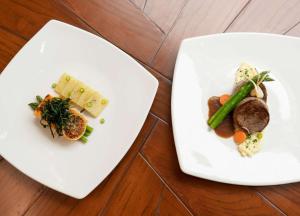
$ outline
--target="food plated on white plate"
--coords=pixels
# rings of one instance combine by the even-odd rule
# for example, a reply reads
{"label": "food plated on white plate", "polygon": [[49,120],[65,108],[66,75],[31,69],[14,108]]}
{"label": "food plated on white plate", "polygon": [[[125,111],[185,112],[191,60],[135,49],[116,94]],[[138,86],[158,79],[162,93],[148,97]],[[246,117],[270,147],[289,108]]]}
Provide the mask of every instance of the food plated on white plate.
{"label": "food plated on white plate", "polygon": [[267,87],[262,83],[267,82],[274,81],[269,75],[269,71],[258,72],[256,68],[246,63],[242,63],[236,73],[235,84],[231,93],[222,94],[221,96],[211,96],[208,101],[209,113],[208,125],[212,129],[221,137],[226,138],[233,137],[234,141],[238,146],[238,150],[242,156],[251,156],[258,152],[261,148],[261,141],[263,137],[263,131],[269,123],[270,119],[269,109],[267,103]]}
{"label": "food plated on white plate", "polygon": [[177,57],[172,89],[172,124],[176,150],[181,170],[187,174],[216,181],[234,184],[249,185],[272,185],[300,181],[300,174],[294,170],[300,170],[300,140],[297,129],[300,119],[299,72],[298,74],[300,42],[299,38],[278,35],[258,33],[227,33],[221,34],[209,35],[185,39],[182,43]]}

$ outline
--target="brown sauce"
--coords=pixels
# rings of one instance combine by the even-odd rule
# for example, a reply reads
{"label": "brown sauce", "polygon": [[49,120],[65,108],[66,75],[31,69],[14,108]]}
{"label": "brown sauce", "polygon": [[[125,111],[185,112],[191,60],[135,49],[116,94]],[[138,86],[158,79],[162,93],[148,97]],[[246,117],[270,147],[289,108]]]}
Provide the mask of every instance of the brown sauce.
{"label": "brown sauce", "polygon": [[[234,132],[233,117],[231,112],[223,121],[215,130],[215,133],[219,136],[225,138],[229,138],[229,137],[233,136]],[[208,102],[209,112],[209,119],[221,106],[221,105],[219,101],[219,97],[214,96],[210,98],[209,98]]]}

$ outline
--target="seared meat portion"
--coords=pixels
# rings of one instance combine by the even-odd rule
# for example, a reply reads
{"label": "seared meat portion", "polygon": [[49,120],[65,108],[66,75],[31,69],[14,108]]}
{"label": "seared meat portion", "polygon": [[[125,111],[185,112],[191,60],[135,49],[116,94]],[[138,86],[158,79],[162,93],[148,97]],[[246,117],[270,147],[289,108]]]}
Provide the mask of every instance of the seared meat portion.
{"label": "seared meat portion", "polygon": [[249,133],[250,134],[256,132],[260,132],[268,125],[270,117],[269,114],[267,105],[263,100],[256,97],[247,97],[238,104],[233,113],[234,126],[238,129],[243,129]]}

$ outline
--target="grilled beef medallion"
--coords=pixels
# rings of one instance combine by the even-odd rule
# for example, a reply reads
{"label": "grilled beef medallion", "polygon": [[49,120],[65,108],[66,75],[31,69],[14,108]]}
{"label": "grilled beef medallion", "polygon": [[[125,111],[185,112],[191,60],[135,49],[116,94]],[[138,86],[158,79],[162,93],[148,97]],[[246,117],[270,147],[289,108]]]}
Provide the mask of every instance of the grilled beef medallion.
{"label": "grilled beef medallion", "polygon": [[233,114],[234,125],[236,129],[243,129],[249,133],[247,134],[250,134],[256,132],[260,132],[268,125],[270,117],[269,115],[268,108],[267,104],[263,100],[256,97],[248,97],[244,99],[237,105],[237,106],[234,111]]}

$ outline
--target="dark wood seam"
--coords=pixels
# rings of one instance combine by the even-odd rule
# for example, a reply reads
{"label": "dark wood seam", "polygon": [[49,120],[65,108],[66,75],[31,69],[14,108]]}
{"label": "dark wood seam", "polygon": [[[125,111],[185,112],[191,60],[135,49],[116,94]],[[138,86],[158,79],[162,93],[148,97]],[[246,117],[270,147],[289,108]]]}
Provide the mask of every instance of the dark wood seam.
{"label": "dark wood seam", "polygon": [[160,208],[163,197],[163,192],[165,189],[164,184],[163,187],[160,193],[159,199],[158,199],[156,207],[154,213],[154,215],[159,216],[160,214]]}
{"label": "dark wood seam", "polygon": [[156,125],[158,121],[159,120],[154,117],[156,116],[152,116],[155,118],[155,121],[151,127],[148,133],[143,140],[142,140],[140,145],[141,145],[136,154],[129,162],[126,168],[126,169],[120,178],[111,194],[110,195],[104,206],[106,206],[102,209],[101,209],[97,215],[99,216],[104,214],[108,205],[112,198],[112,196],[115,192],[120,184],[122,180],[127,173],[132,164],[143,145],[147,140],[152,133],[152,132]]}
{"label": "dark wood seam", "polygon": [[1,29],[6,32],[15,36],[16,36],[25,41],[29,41],[27,40],[29,39],[15,32],[10,29],[9,29],[4,26],[0,25],[0,29]]}
{"label": "dark wood seam", "polygon": [[170,123],[163,119],[157,115],[152,111],[151,110],[151,114],[155,117],[160,121],[166,123],[164,124],[170,125],[171,123],[170,121]]}
{"label": "dark wood seam", "polygon": [[[45,186],[41,186],[43,187],[37,192],[38,196],[37,194],[36,198],[32,199],[30,203],[23,213],[22,212],[22,216],[26,215],[27,213],[34,205],[40,198],[43,193],[45,193],[46,189],[46,188]],[[33,181],[35,181],[34,179]]]}
{"label": "dark wood seam", "polygon": [[246,10],[246,9],[251,2],[253,0],[248,0],[248,1],[237,14],[225,29],[223,32],[226,32],[235,21],[236,20],[237,20],[241,13],[245,10]]}
{"label": "dark wood seam", "polygon": [[139,153],[140,156],[151,169],[156,175],[164,185],[172,194],[180,203],[187,211],[188,213],[189,211],[190,215],[193,215],[189,208],[185,205],[185,204],[177,195],[177,194],[167,183],[158,173],[155,169],[156,168],[152,167],[150,163],[143,154],[144,153],[140,152]]}
{"label": "dark wood seam", "polygon": [[142,10],[144,11],[146,7],[147,3],[148,0],[145,0],[144,5]]}
{"label": "dark wood seam", "polygon": [[255,189],[253,189],[258,195],[259,197],[260,195],[261,199],[263,199],[265,202],[266,203],[274,209],[276,209],[280,214],[281,212],[281,214],[286,216],[288,214],[283,213],[285,212],[277,206],[276,205],[276,204],[270,201],[264,194],[260,192]]}
{"label": "dark wood seam", "polygon": [[[178,15],[174,21],[174,22],[169,30],[165,35],[164,39],[161,42],[159,46],[159,47],[156,52],[152,58],[149,63],[149,66],[152,67],[153,65],[153,63],[157,55],[161,49],[164,43],[168,37],[170,32],[172,32],[173,29],[179,18],[181,17],[183,10],[186,6],[189,1],[190,0],[186,0],[186,1],[182,7],[179,13],[178,14]],[[170,78],[168,78],[165,76],[168,80]]]}
{"label": "dark wood seam", "polygon": [[293,29],[300,24],[300,21],[299,21],[296,23],[283,33],[283,35],[285,35]]}
{"label": "dark wood seam", "polygon": [[[94,35],[95,34],[99,36],[113,44],[113,45],[117,47],[133,58],[137,61],[141,63],[146,65],[155,71],[160,75],[169,81],[172,81],[162,73],[155,69],[151,67],[151,62],[157,53],[157,51],[154,55],[150,61],[150,63],[145,62],[142,60],[132,55],[124,50],[113,43],[100,33],[94,28],[90,25],[82,18],[79,16],[67,6],[64,3],[58,2],[60,4],[67,10],[75,16],[84,24],[94,31]],[[161,43],[159,46],[160,46],[163,44]],[[131,1],[130,2],[134,5]],[[185,6],[184,4],[183,8]],[[160,48],[161,47],[157,48],[160,49]],[[180,12],[179,15],[181,12],[180,10]]]}

